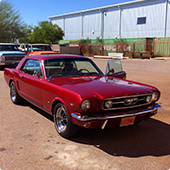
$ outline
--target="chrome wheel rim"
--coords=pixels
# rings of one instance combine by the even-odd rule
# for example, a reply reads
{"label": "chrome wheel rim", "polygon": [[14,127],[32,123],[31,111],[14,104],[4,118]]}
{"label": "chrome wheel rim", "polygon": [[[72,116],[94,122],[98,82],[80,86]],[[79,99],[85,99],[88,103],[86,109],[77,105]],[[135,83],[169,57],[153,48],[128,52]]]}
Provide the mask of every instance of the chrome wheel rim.
{"label": "chrome wheel rim", "polygon": [[57,130],[60,132],[64,132],[66,130],[68,121],[67,114],[65,108],[62,106],[60,106],[57,110],[56,112],[55,119],[57,127]]}
{"label": "chrome wheel rim", "polygon": [[14,85],[12,85],[11,88],[11,93],[10,91],[12,101],[14,102],[16,99],[16,90]]}

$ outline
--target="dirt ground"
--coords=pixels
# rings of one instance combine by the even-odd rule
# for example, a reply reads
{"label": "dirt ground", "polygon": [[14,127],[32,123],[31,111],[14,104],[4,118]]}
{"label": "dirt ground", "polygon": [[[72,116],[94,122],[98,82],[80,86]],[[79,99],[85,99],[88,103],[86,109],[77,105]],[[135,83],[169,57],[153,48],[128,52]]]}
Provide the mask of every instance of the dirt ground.
{"label": "dirt ground", "polygon": [[[55,130],[51,116],[50,116],[26,102],[22,105],[15,105],[10,101],[9,94],[9,89],[4,80],[3,74],[3,70],[0,71],[0,170],[83,170],[87,170],[91,169],[96,170],[153,170],[170,170],[170,85],[170,60],[128,59],[130,60],[122,60],[123,67],[127,74],[127,79],[141,82],[155,86],[161,91],[161,97],[159,102],[162,106],[156,115],[147,121],[142,122],[138,125],[120,128],[111,128],[103,130],[99,129],[93,130],[81,130],[77,136],[70,140],[65,139],[59,136]],[[104,73],[107,60],[108,59],[93,59]]]}

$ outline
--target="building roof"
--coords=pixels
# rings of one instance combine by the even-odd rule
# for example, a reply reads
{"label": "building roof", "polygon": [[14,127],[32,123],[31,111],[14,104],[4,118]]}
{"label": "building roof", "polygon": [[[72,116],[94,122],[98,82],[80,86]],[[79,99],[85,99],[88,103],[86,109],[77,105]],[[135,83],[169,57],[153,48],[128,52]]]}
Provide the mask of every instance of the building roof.
{"label": "building roof", "polygon": [[48,19],[51,19],[64,17],[72,15],[82,14],[85,13],[98,11],[102,11],[113,8],[119,8],[127,6],[139,4],[144,3],[155,1],[159,1],[157,0],[135,0],[137,1],[133,1],[122,3],[112,5],[100,7],[86,10],[79,11],[65,14],[57,15],[48,17]]}

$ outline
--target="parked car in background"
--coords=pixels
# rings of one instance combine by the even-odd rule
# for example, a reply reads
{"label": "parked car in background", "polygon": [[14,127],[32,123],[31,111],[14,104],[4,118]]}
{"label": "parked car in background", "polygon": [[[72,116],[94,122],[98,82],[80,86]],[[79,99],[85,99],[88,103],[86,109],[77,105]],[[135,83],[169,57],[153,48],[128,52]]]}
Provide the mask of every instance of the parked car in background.
{"label": "parked car in background", "polygon": [[[79,127],[90,129],[97,128],[103,128],[117,126],[121,127],[135,124],[148,119],[157,113],[157,109],[162,106],[156,103],[160,96],[160,91],[156,88],[150,85],[127,80],[120,78],[124,72],[119,68],[120,64],[117,60],[110,60],[106,69],[106,74],[103,73],[91,59],[82,56],[66,55],[40,55],[38,56],[28,56],[22,59],[22,60],[15,69],[6,68],[4,71],[4,75],[6,82],[10,88],[10,96],[13,103],[18,105],[24,99],[43,110],[52,115],[54,119],[54,124],[57,131],[62,137],[68,138],[77,134]],[[119,64],[116,69],[111,67],[116,63]]]}
{"label": "parked car in background", "polygon": [[20,48],[20,50],[24,52],[29,55],[39,55],[54,54],[61,54],[58,52],[54,52],[49,44],[24,44],[26,45],[22,44]]}
{"label": "parked car in background", "polygon": [[26,54],[20,51],[19,50],[17,45],[13,43],[0,43],[0,66],[15,65],[15,66],[19,63],[22,58],[26,56]]}

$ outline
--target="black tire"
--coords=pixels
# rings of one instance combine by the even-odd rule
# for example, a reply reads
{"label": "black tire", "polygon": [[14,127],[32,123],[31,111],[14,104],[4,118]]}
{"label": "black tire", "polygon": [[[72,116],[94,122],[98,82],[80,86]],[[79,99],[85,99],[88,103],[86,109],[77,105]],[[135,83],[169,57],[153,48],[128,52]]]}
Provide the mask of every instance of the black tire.
{"label": "black tire", "polygon": [[79,130],[78,126],[74,125],[71,121],[67,111],[65,107],[62,103],[59,103],[55,105],[53,113],[54,125],[57,131],[61,136],[65,138],[69,138],[75,136],[78,132],[78,128]]}
{"label": "black tire", "polygon": [[10,83],[10,95],[11,101],[15,104],[21,104],[22,100],[22,99],[18,94],[16,87],[13,81]]}

